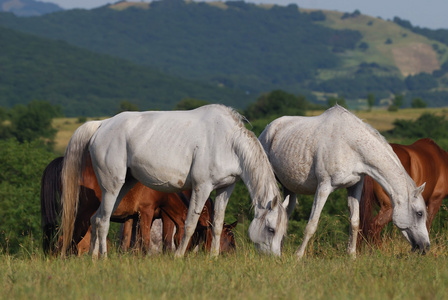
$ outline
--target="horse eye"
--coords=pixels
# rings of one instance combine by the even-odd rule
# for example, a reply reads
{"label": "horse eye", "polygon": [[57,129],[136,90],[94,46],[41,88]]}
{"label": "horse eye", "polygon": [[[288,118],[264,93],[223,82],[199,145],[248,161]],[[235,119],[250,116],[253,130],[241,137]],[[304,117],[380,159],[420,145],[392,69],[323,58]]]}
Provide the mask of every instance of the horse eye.
{"label": "horse eye", "polygon": [[273,233],[271,234],[275,234],[275,229],[271,227],[267,227],[268,232]]}
{"label": "horse eye", "polygon": [[422,211],[418,211],[417,214],[420,218],[421,217],[423,216],[423,212]]}

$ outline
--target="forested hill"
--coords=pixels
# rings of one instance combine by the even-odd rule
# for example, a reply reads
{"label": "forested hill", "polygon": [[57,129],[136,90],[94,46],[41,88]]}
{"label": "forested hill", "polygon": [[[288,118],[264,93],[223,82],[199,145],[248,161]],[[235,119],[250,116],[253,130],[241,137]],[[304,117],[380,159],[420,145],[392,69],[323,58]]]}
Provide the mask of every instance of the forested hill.
{"label": "forested hill", "polygon": [[309,14],[300,13],[296,4],[285,7],[278,6],[267,8],[238,1],[226,2],[224,8],[218,5],[199,2],[185,2],[181,0],[162,0],[130,7],[129,2],[90,10],[71,10],[30,18],[18,18],[11,15],[0,16],[0,24],[22,31],[56,39],[64,40],[72,44],[95,51],[125,58],[139,64],[153,66],[166,73],[207,81],[213,83],[241,89],[253,93],[258,93],[280,87],[290,90],[299,91],[302,83],[313,78],[316,68],[338,68],[339,60],[333,49],[343,50],[354,48],[361,38],[359,32],[348,30],[333,30],[314,23]]}
{"label": "forested hill", "polygon": [[212,102],[219,102],[238,107],[242,104],[249,102],[248,96],[241,92],[237,92],[203,83],[163,74],[148,67],[140,66],[125,60],[84,50],[61,41],[55,41],[28,35],[0,27],[1,50],[0,55],[0,107],[11,107],[16,104],[27,103],[33,100],[46,100],[54,104],[60,104],[66,116],[96,116],[113,115],[118,111],[120,102],[125,101],[131,102],[141,109],[171,109],[176,103],[185,98],[207,99]]}
{"label": "forested hill", "polygon": [[[370,93],[374,94],[378,105],[398,94],[405,95],[405,106],[415,97],[421,98],[431,106],[446,106],[448,102],[448,48],[443,39],[421,34],[392,22],[364,15],[359,12],[343,13],[328,11],[306,11],[295,5],[284,6],[251,4],[240,1],[216,2],[198,2],[178,0],[161,0],[150,2],[121,2],[89,10],[76,9],[57,12],[37,17],[20,18],[6,13],[0,14],[0,25],[31,34],[66,42],[91,51],[121,58],[141,66],[150,67],[162,73],[190,80],[198,80],[214,87],[225,87],[246,95],[243,100],[238,100],[238,107],[244,107],[261,93],[277,89],[295,93],[313,94],[310,100],[316,99],[324,101],[330,96],[345,97],[353,108]],[[217,98],[206,95],[203,99],[214,103]]]}
{"label": "forested hill", "polygon": [[30,0],[0,0],[0,11],[7,12],[11,12],[18,16],[35,16],[53,12],[62,10],[62,8],[55,4],[46,2]]}

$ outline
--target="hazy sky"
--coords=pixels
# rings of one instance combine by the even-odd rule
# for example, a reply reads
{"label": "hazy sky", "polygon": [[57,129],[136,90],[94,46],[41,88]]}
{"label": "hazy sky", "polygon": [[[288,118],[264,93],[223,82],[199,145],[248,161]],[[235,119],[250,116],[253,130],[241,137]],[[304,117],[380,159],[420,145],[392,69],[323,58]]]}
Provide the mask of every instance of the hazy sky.
{"label": "hazy sky", "polygon": [[[448,0],[246,0],[246,2],[263,3],[269,3],[283,5],[294,3],[303,8],[311,8],[335,10],[342,12],[352,12],[357,9],[362,13],[375,17],[380,17],[384,19],[391,19],[396,16],[409,21],[415,26],[426,27],[434,29],[443,28],[448,29]],[[40,0],[43,2],[52,2],[66,9],[77,8],[84,8],[88,9],[101,6],[110,3],[118,2],[115,0],[110,1],[106,0]],[[149,1],[132,0],[136,2],[151,2]]]}

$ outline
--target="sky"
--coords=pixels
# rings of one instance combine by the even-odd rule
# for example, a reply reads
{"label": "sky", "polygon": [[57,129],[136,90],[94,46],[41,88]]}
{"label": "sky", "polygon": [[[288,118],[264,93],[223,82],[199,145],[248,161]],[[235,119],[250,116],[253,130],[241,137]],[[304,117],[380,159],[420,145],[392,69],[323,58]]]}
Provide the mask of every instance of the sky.
{"label": "sky", "polygon": [[[448,0],[245,0],[246,2],[261,3],[266,3],[282,5],[287,5],[293,3],[297,4],[300,8],[309,8],[330,10],[334,10],[342,12],[352,12],[357,9],[363,14],[369,15],[373,17],[380,17],[385,20],[392,19],[396,16],[411,22],[413,26],[417,26],[435,29],[448,29]],[[118,0],[40,0],[40,1],[54,3],[65,9],[80,8],[90,9],[112,3],[118,2]],[[131,0],[137,2],[151,2],[147,0]]]}

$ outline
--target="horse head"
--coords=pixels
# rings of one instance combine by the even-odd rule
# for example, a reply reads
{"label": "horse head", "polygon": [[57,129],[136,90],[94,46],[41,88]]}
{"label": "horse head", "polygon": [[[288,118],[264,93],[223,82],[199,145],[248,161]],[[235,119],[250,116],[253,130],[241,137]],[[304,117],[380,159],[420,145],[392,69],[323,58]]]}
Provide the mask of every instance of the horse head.
{"label": "horse head", "polygon": [[235,223],[229,224],[224,223],[223,230],[221,235],[220,246],[220,252],[223,253],[230,253],[235,251],[236,247],[235,238],[232,230],[237,226],[238,221],[233,222]]}
{"label": "horse head", "polygon": [[417,188],[409,194],[409,201],[398,201],[395,205],[392,218],[394,223],[401,231],[412,246],[412,251],[418,250],[424,254],[429,249],[430,245],[429,236],[426,224],[427,215],[426,206],[422,194],[425,186],[425,182],[423,185]]}
{"label": "horse head", "polygon": [[272,254],[277,256],[281,255],[283,240],[287,230],[288,218],[285,207],[277,197],[270,201],[266,207],[263,207],[259,202],[255,209],[255,216],[249,227],[249,237],[255,244],[256,249],[260,252],[267,254]]}

